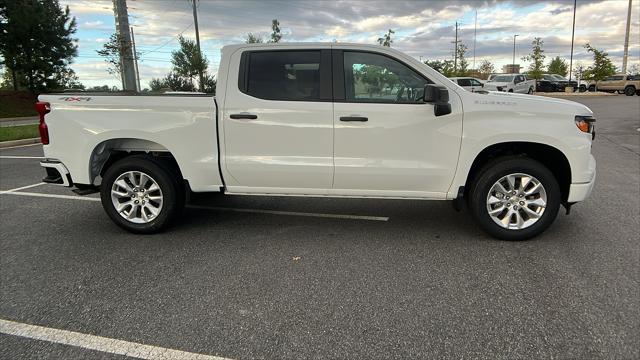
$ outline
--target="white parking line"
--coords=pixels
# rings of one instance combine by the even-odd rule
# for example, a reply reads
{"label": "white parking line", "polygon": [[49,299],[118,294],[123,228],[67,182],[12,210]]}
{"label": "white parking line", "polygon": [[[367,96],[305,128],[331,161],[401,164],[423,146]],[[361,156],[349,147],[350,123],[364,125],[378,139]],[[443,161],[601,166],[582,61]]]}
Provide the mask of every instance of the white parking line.
{"label": "white parking line", "polygon": [[[188,205],[188,208],[223,211],[240,212],[259,213],[266,214],[292,216],[330,218],[375,221],[388,221],[390,217],[376,216],[353,215],[341,214],[318,213],[282,211],[262,209],[236,208],[210,206]],[[23,192],[19,192],[14,190],[0,192],[0,194],[53,198],[100,202],[100,198],[95,198],[79,196],[50,194]]]}
{"label": "white parking line", "polygon": [[48,194],[38,193],[25,192],[10,191],[0,192],[0,194],[27,196],[53,198],[68,199],[75,200],[90,201],[94,201],[98,202],[101,200],[98,198],[94,198],[81,196],[67,195]]}
{"label": "white parking line", "polygon": [[231,359],[221,357],[194,353],[172,349],[104,337],[76,332],[22,323],[0,319],[0,333],[54,343],[62,344],[112,354],[124,355],[130,357],[144,359],[177,359],[210,360],[229,360]]}
{"label": "white parking line", "polygon": [[43,185],[46,183],[42,182],[39,182],[41,183],[38,183],[30,185],[12,189],[4,191],[0,191],[0,194],[15,192],[21,190],[27,189]]}
{"label": "white parking line", "polygon": [[44,159],[44,157],[40,157],[22,156],[0,156],[0,159]]}

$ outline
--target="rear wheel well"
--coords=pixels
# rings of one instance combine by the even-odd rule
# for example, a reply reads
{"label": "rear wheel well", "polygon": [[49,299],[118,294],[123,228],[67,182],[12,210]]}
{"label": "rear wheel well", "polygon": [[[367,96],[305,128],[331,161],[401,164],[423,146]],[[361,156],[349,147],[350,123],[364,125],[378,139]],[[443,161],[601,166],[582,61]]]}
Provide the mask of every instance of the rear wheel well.
{"label": "rear wheel well", "polygon": [[102,178],[107,170],[118,161],[131,156],[142,155],[156,159],[182,181],[183,177],[177,162],[174,157],[173,154],[160,145],[151,141],[135,139],[112,139],[101,143],[97,146],[92,153],[90,161],[90,179],[93,184],[96,184],[98,177]]}
{"label": "rear wheel well", "polygon": [[521,142],[511,142],[507,143],[501,143],[492,145],[486,148],[478,154],[473,163],[468,174],[465,186],[465,196],[473,183],[483,169],[497,159],[507,156],[521,156],[536,160],[548,168],[553,174],[558,182],[561,191],[562,201],[566,202],[568,198],[571,181],[571,170],[569,162],[565,155],[559,150],[551,146],[539,143]]}

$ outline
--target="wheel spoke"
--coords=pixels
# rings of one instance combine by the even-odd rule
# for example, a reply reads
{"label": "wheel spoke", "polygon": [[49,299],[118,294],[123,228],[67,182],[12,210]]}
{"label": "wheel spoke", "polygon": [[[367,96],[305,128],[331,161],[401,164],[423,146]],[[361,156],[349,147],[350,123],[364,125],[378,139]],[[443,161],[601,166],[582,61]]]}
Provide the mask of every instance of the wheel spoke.
{"label": "wheel spoke", "polygon": [[529,199],[528,204],[534,205],[540,207],[546,207],[546,201],[545,201],[541,198],[537,198],[539,199],[530,200]]}
{"label": "wheel spoke", "polygon": [[522,208],[524,211],[529,217],[529,218],[533,218],[536,219],[540,217],[540,214],[537,212],[531,209],[526,206]]}
{"label": "wheel spoke", "polygon": [[128,191],[128,192],[132,192],[133,190],[131,186],[123,179],[119,180],[114,183],[121,188],[122,188]]}
{"label": "wheel spoke", "polygon": [[487,202],[489,205],[493,205],[497,203],[501,203],[503,201],[497,197],[493,195],[491,195]]}
{"label": "wheel spoke", "polygon": [[524,224],[524,220],[519,211],[514,211],[513,214],[515,215],[516,219],[516,224],[515,224],[518,229],[522,228]]}
{"label": "wheel spoke", "polygon": [[118,213],[122,213],[124,210],[132,205],[132,201],[126,201],[128,202],[121,203],[116,206],[116,210]]}
{"label": "wheel spoke", "polygon": [[542,186],[541,183],[535,183],[531,189],[524,191],[525,195],[531,195],[537,192],[538,189]]}
{"label": "wheel spoke", "polygon": [[515,175],[510,175],[506,177],[507,183],[508,183],[510,187],[509,190],[514,190],[516,189],[515,184],[516,179]]}
{"label": "wheel spoke", "polygon": [[524,191],[532,180],[532,177],[528,176],[525,175],[520,178],[521,179],[520,184],[519,190],[520,192],[524,192]]}
{"label": "wheel spoke", "polygon": [[500,218],[500,223],[501,223],[503,227],[508,228],[509,225],[511,221],[512,210],[510,208],[509,210],[505,216],[501,219]]}

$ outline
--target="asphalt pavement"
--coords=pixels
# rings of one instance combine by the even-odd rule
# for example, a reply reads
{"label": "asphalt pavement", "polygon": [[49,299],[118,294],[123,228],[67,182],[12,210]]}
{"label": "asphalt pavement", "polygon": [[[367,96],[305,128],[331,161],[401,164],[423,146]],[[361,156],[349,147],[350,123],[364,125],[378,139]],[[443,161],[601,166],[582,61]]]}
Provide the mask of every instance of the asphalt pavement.
{"label": "asphalt pavement", "polygon": [[[229,197],[213,195],[195,197],[179,225],[162,234],[143,236],[130,234],[111,224],[94,194],[84,201],[66,189],[46,184],[0,194],[0,320],[40,326],[28,335],[9,335],[11,326],[0,322],[0,359],[124,359],[115,345],[97,349],[83,344],[99,342],[96,336],[138,344],[234,359],[424,359],[447,358],[502,359],[636,359],[640,357],[640,96],[575,98],[595,110],[597,136],[592,150],[598,162],[597,184],[590,199],[573,207],[570,215],[560,214],[550,229],[539,237],[522,243],[492,240],[474,224],[468,212],[456,213],[448,202],[270,197]],[[0,192],[37,184],[44,175],[37,162],[43,151],[39,145],[0,150]],[[44,329],[57,329],[76,341],[74,346],[62,344]]]}

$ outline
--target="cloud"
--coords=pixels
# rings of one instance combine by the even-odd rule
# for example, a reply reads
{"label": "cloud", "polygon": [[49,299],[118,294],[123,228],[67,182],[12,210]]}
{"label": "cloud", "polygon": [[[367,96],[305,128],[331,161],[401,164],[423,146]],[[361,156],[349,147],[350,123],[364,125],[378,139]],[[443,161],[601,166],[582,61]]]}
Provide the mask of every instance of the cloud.
{"label": "cloud", "polygon": [[[395,30],[394,47],[416,57],[439,59],[451,58],[456,21],[462,22],[458,36],[469,48],[468,56],[472,56],[474,33],[477,32],[476,59],[486,58],[496,63],[497,67],[512,61],[513,51],[513,34],[519,34],[516,45],[517,59],[530,51],[530,44],[535,36],[543,37],[545,53],[550,57],[560,56],[568,58],[571,49],[571,26],[573,18],[573,0],[527,1],[512,0],[384,1],[305,1],[283,0],[255,1],[225,1],[201,0],[198,9],[201,42],[214,71],[219,60],[219,49],[226,44],[243,42],[248,32],[267,38],[271,30],[271,20],[277,17],[285,34],[283,41],[335,41],[373,43],[389,29]],[[178,34],[193,38],[194,34],[191,6],[187,1],[154,1],[130,1],[130,21],[135,29],[137,50],[143,53],[144,66],[154,70],[140,70],[143,83],[151,76],[162,75],[168,70],[171,50],[176,48]],[[621,63],[621,54],[624,36],[627,1],[580,0],[577,7],[574,56],[587,64],[591,60],[582,45],[587,42],[610,53],[615,64]],[[95,42],[85,39],[107,39],[114,30],[114,21],[111,1],[62,0],[78,18],[81,55],[95,55]],[[634,1],[633,20],[630,49],[635,61],[639,58],[638,38],[640,1]],[[474,31],[474,9],[478,14],[477,31]],[[83,79],[83,70],[77,73]]]}

